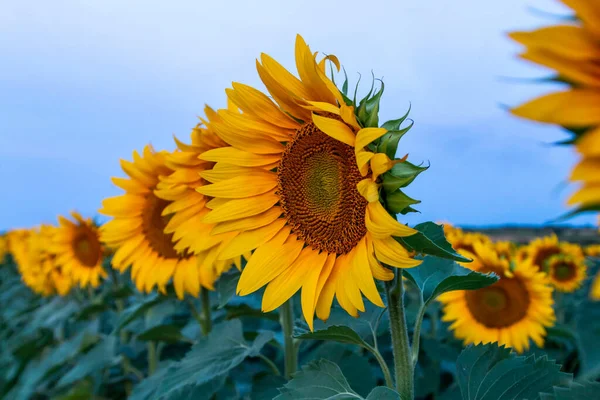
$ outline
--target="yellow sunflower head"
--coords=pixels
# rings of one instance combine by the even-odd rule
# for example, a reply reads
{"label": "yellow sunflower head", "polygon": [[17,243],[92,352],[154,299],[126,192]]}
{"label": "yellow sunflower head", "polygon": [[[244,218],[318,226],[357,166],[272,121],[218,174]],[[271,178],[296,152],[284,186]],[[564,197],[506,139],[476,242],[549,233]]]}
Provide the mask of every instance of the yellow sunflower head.
{"label": "yellow sunflower head", "polygon": [[550,257],[559,254],[568,254],[583,261],[584,255],[580,247],[576,245],[559,241],[557,235],[552,235],[534,239],[528,245],[523,247],[518,250],[515,257],[518,262],[529,262],[536,268],[541,271],[545,272],[549,269],[547,263]]}
{"label": "yellow sunflower head", "polygon": [[246,295],[266,286],[262,306],[265,312],[275,309],[301,289],[303,314],[311,328],[314,314],[327,320],[334,296],[348,313],[355,315],[364,309],[363,294],[373,303],[384,306],[373,279],[390,280],[394,273],[380,263],[399,268],[411,267],[419,264],[394,237],[414,235],[416,231],[400,223],[388,212],[403,213],[414,211],[411,206],[419,202],[405,195],[400,189],[408,185],[424,169],[401,159],[394,159],[399,139],[408,129],[399,128],[406,117],[379,125],[377,115],[383,88],[357,103],[347,97],[345,88],[341,92],[326,74],[327,60],[339,70],[339,60],[332,55],[319,59],[299,35],[296,41],[295,54],[298,76],[293,75],[270,56],[263,53],[257,63],[258,74],[268,90],[269,96],[245,84],[235,83],[226,92],[232,106],[207,115],[209,126],[227,145],[203,152],[199,158],[215,165],[201,176],[211,183],[197,188],[198,192],[213,199],[206,205],[212,210],[201,220],[206,224],[214,224],[213,233],[232,232],[231,238],[225,240],[217,259],[224,260],[254,251],[242,273],[237,289],[239,294]]}
{"label": "yellow sunflower head", "polygon": [[213,282],[200,273],[197,257],[178,243],[180,238],[170,227],[187,220],[190,214],[170,215],[180,207],[186,205],[185,201],[176,203],[176,197],[186,191],[185,187],[172,193],[172,198],[163,194],[159,197],[157,188],[163,177],[170,177],[175,171],[166,164],[168,155],[166,151],[156,152],[150,146],[146,146],[141,156],[138,152],[133,152],[133,162],[121,160],[121,165],[128,178],[113,178],[113,182],[126,192],[122,195],[104,200],[100,212],[114,218],[101,227],[101,240],[116,250],[112,259],[112,267],[123,273],[131,265],[131,274],[139,291],[151,292],[155,286],[163,293],[172,277],[177,296],[182,299],[187,293],[197,297],[201,286],[211,287]]}
{"label": "yellow sunflower head", "polygon": [[[223,242],[231,240],[235,235],[230,226],[223,225],[218,229],[214,229],[214,224],[204,223],[202,219],[207,214],[214,203],[212,197],[199,192],[200,188],[210,183],[221,182],[223,174],[231,174],[231,168],[213,169],[214,162],[200,159],[199,155],[209,150],[227,146],[223,140],[215,133],[204,119],[191,131],[191,144],[186,144],[176,139],[177,151],[165,155],[165,165],[171,169],[172,173],[160,177],[154,194],[170,203],[163,213],[169,220],[165,228],[165,233],[173,235],[173,239],[177,241],[175,248],[179,253],[190,253],[196,256],[202,286],[212,290],[215,282],[220,275],[234,265],[241,269],[241,255],[226,259],[216,259],[223,246]],[[216,112],[207,106],[205,110],[206,115],[213,120],[218,120]],[[243,185],[248,182],[238,181],[235,185]]]}
{"label": "yellow sunflower head", "polygon": [[56,260],[56,255],[52,251],[54,237],[58,230],[56,227],[48,225],[42,225],[39,230],[39,238],[42,251],[41,264],[41,268],[43,272],[51,282],[51,284],[58,295],[65,296],[70,292],[73,286],[73,280],[71,276],[62,265],[58,264]]}
{"label": "yellow sunflower head", "polygon": [[531,338],[539,347],[543,345],[546,329],[554,324],[555,318],[553,308],[552,289],[545,274],[538,271],[529,263],[518,263],[509,269],[508,260],[499,257],[492,247],[477,243],[475,247],[478,262],[472,264],[473,269],[484,273],[493,272],[499,276],[500,280],[489,287],[472,291],[457,291],[445,293],[438,298],[443,305],[443,320],[452,323],[450,327],[456,337],[466,344],[473,344],[494,342],[511,347],[519,353],[527,350]]}
{"label": "yellow sunflower head", "polygon": [[586,277],[586,265],[584,259],[568,254],[557,254],[549,258],[547,262],[547,273],[550,281],[557,291],[564,292],[572,292],[579,288],[585,279]]}
{"label": "yellow sunflower head", "polygon": [[511,260],[516,251],[516,246],[513,242],[509,241],[498,241],[494,243],[494,247],[498,255],[508,260]]}
{"label": "yellow sunflower head", "polygon": [[44,264],[48,244],[45,237],[41,234],[38,228],[24,230],[22,229],[9,232],[9,239],[10,249],[24,284],[37,294],[44,296],[49,296],[55,294],[55,288],[49,276],[49,271]]}
{"label": "yellow sunflower head", "polygon": [[585,247],[584,252],[586,256],[595,257],[600,257],[600,244],[592,244],[594,245],[589,245]]}
{"label": "yellow sunflower head", "polygon": [[100,241],[99,236],[98,228],[91,218],[86,219],[76,212],[72,212],[73,221],[62,216],[59,216],[59,226],[52,231],[52,244],[50,248],[50,252],[55,255],[55,263],[61,266],[63,272],[71,277],[73,283],[85,288],[89,285],[93,287],[98,287],[102,278],[106,278],[107,274],[102,265],[103,261],[103,247]]}
{"label": "yellow sunflower head", "polygon": [[[448,232],[447,237],[448,241],[451,243],[453,248],[460,254],[470,259],[475,258],[475,244],[491,245],[492,243],[490,239],[486,235],[476,232],[465,232],[459,229],[453,229]],[[461,265],[467,266],[467,264],[461,263]]]}

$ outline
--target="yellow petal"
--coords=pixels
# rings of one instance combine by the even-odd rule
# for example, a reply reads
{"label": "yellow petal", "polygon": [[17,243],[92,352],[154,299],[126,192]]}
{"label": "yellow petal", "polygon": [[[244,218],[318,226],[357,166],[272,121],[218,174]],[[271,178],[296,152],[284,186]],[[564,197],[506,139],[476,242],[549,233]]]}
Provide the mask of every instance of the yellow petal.
{"label": "yellow petal", "polygon": [[263,172],[257,171],[248,174],[235,177],[227,180],[212,184],[205,185],[197,188],[196,191],[207,196],[222,198],[229,198],[236,199],[250,197],[262,194],[270,191],[276,187],[278,183],[276,174],[266,171]]}
{"label": "yellow petal", "polygon": [[306,278],[312,271],[317,270],[320,272],[328,256],[315,250],[310,247],[305,247],[300,253],[297,259],[283,272],[268,284],[264,293],[262,303],[262,311],[267,312],[272,311],[280,306],[292,296],[305,284]]}
{"label": "yellow petal", "polygon": [[357,166],[360,172],[363,177],[367,175],[369,171],[369,161],[373,158],[374,154],[374,153],[367,151],[359,151],[355,153],[357,161]]}
{"label": "yellow petal", "polygon": [[511,110],[512,113],[518,116],[541,122],[551,123],[571,127],[584,127],[600,123],[600,93],[596,90],[574,89],[566,91],[554,93],[540,97]]}
{"label": "yellow petal", "polygon": [[385,264],[399,268],[410,268],[421,264],[421,261],[410,258],[406,249],[392,238],[390,237],[384,239],[374,239],[373,242],[377,259]]}
{"label": "yellow petal", "polygon": [[600,156],[600,128],[594,128],[583,135],[579,137],[576,143],[576,147],[579,152],[585,156]]}
{"label": "yellow petal", "polygon": [[570,180],[575,181],[580,181],[589,182],[600,183],[600,156],[595,158],[587,158],[583,159],[580,163],[576,165],[571,174]]}
{"label": "yellow petal", "polygon": [[212,224],[219,222],[229,221],[243,218],[259,214],[269,209],[279,201],[279,196],[275,194],[275,191],[271,191],[264,194],[244,199],[234,199],[227,202],[214,209],[203,218],[203,223]]}
{"label": "yellow petal", "polygon": [[[310,267],[309,272],[302,287],[301,298],[301,303],[303,315],[311,331],[313,330],[313,326],[315,309],[317,303],[318,293],[317,293],[320,277],[324,273],[329,274],[335,261],[335,255],[332,256],[324,254],[325,259],[322,265],[317,268],[316,265]],[[328,268],[328,272],[324,271]]]}
{"label": "yellow petal", "polygon": [[591,30],[596,36],[600,36],[600,11],[597,6],[596,2],[591,1],[587,0],[560,0],[565,4],[574,10],[575,10],[577,16],[583,21],[587,28]]}
{"label": "yellow petal", "polygon": [[360,181],[357,185],[357,189],[360,194],[370,203],[375,202],[379,203],[379,185],[370,179],[368,178]]}
{"label": "yellow petal", "polygon": [[569,205],[581,204],[582,205],[595,205],[600,204],[600,184],[591,184],[583,187],[570,197],[568,201]]}
{"label": "yellow petal", "polygon": [[385,128],[362,128],[356,135],[356,140],[355,147],[356,151],[357,151],[365,147],[375,140],[379,139],[382,136],[388,132]]}
{"label": "yellow petal", "polygon": [[587,31],[579,26],[569,25],[557,25],[555,26],[545,27],[528,32],[513,32],[509,34],[512,39],[528,47],[541,48],[575,59],[595,59],[598,54],[598,49],[595,38]]}
{"label": "yellow petal", "polygon": [[[337,262],[339,257],[335,254],[330,254],[319,278],[315,300],[315,309],[318,318],[324,321],[329,318],[337,284],[337,279],[339,275],[339,269],[336,269]],[[341,257],[345,257],[343,254]]]}
{"label": "yellow petal", "polygon": [[333,138],[351,146],[354,146],[355,140],[355,135],[353,131],[344,123],[340,121],[325,117],[313,114],[312,119],[316,126],[323,132],[329,136]]}
{"label": "yellow petal", "polygon": [[243,296],[254,292],[274,279],[294,262],[302,249],[304,242],[299,240],[295,240],[295,235],[291,235],[285,243],[281,241],[289,235],[289,228],[284,228],[271,240],[257,249],[253,254],[242,272],[237,288],[237,293]]}
{"label": "yellow petal", "polygon": [[394,163],[390,159],[385,153],[376,153],[373,157],[370,162],[371,169],[373,173],[372,179],[375,181],[382,174],[388,171],[393,167]]}
{"label": "yellow petal", "polygon": [[385,307],[375,284],[371,271],[369,261],[367,249],[367,241],[365,237],[357,244],[352,263],[352,274],[361,292],[374,304],[380,307]]}
{"label": "yellow petal", "polygon": [[255,167],[262,166],[277,162],[281,159],[281,154],[259,154],[251,153],[232,147],[222,147],[206,151],[199,156],[199,158],[206,161],[222,162],[238,166],[247,167]]}
{"label": "yellow petal", "polygon": [[272,208],[260,214],[240,219],[218,223],[213,229],[211,233],[215,235],[228,232],[237,231],[243,232],[263,227],[270,224],[280,217],[284,210],[277,206],[273,206]]}
{"label": "yellow petal", "polygon": [[[277,234],[281,232],[286,222],[283,218],[276,220],[272,223],[263,227],[241,233],[238,235],[228,243],[218,257],[219,260],[226,260],[246,253],[258,248],[272,239]],[[289,236],[289,229],[285,228],[283,231],[288,232]]]}
{"label": "yellow petal", "polygon": [[365,221],[367,229],[375,239],[384,239],[391,236],[404,237],[413,235],[417,233],[416,230],[400,223],[388,213],[384,207],[378,201],[367,204],[367,213]]}

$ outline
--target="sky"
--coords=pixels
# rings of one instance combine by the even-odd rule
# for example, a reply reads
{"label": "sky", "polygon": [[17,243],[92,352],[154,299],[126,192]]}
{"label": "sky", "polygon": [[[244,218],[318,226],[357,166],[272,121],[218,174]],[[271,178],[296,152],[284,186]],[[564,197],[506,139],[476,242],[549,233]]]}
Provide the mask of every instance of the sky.
{"label": "sky", "polygon": [[[128,0],[60,1],[3,0],[0,10],[0,180],[0,230],[55,222],[58,215],[77,210],[88,216],[97,215],[102,199],[122,193],[109,181],[111,176],[123,176],[118,159],[131,159],[132,151],[150,143],[157,149],[174,150],[173,134],[186,141],[206,103],[217,109],[226,105],[225,91],[234,80],[261,88],[254,61],[264,51],[293,71],[294,39],[299,32],[314,50],[338,56],[354,86],[359,72],[363,77],[363,88],[368,88],[371,71],[386,82],[380,118],[383,122],[403,115],[410,103],[415,126],[402,140],[398,153],[408,153],[411,162],[432,165],[405,192],[423,202],[416,207],[422,212],[402,219],[412,224],[429,220],[474,226],[513,224],[542,224],[567,212],[566,200],[575,187],[566,180],[577,158],[572,149],[549,145],[566,137],[560,129],[515,118],[504,109],[557,88],[505,78],[539,78],[550,74],[515,57],[520,48],[505,36],[510,30],[531,29],[556,22],[553,17],[532,9],[558,14],[566,11],[556,0],[525,0],[485,1],[478,0],[360,1],[329,2],[320,0],[208,1],[191,0],[171,1]],[[595,216],[572,218],[571,224],[595,223]]]}

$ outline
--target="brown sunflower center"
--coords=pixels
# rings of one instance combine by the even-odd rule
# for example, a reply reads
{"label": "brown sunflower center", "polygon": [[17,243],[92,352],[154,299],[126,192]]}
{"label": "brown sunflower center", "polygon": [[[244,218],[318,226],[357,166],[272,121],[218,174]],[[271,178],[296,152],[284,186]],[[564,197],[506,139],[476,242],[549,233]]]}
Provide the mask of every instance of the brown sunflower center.
{"label": "brown sunflower center", "polygon": [[473,254],[475,254],[475,250],[473,244],[469,243],[463,243],[458,243],[457,245],[453,246],[456,251],[460,250],[464,250],[469,252]]}
{"label": "brown sunflower center", "polygon": [[77,259],[83,266],[90,267],[95,267],[99,262],[102,256],[102,251],[100,242],[94,231],[85,226],[80,226],[72,242],[73,251]]}
{"label": "brown sunflower center", "polygon": [[280,203],[286,218],[299,238],[316,249],[330,253],[344,254],[352,250],[366,234],[365,217],[367,202],[359,193],[355,185],[363,179],[358,169],[354,152],[354,148],[330,137],[321,131],[312,123],[304,124],[297,132],[295,136],[287,145],[278,168],[278,193],[281,199]]}
{"label": "brown sunflower center", "polygon": [[568,281],[573,279],[576,275],[576,265],[572,263],[568,262],[562,262],[553,266],[552,271],[553,278],[559,281]]}
{"label": "brown sunflower center", "polygon": [[560,249],[557,247],[549,247],[547,248],[542,248],[537,251],[533,260],[533,264],[541,270],[545,271],[546,267],[545,263],[548,259],[548,258],[552,256],[560,253]]}
{"label": "brown sunflower center", "polygon": [[168,201],[150,195],[146,201],[147,201],[143,216],[142,228],[146,239],[152,249],[165,258],[178,258],[178,254],[174,248],[172,240],[173,234],[165,234],[164,231],[171,217],[162,215],[163,210],[169,205]]}
{"label": "brown sunflower center", "polygon": [[475,319],[482,324],[490,328],[497,328],[508,327],[521,320],[526,316],[530,301],[529,294],[524,284],[517,278],[510,278],[502,277],[499,281],[490,287],[466,292],[466,300],[468,308]]}

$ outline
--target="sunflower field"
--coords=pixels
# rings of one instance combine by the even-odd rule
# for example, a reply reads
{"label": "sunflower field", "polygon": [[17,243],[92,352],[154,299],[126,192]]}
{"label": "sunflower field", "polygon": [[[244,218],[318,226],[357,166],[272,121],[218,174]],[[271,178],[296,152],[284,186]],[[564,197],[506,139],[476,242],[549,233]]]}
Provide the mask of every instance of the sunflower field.
{"label": "sunflower field", "polygon": [[[227,90],[224,108],[205,107],[189,138],[174,138],[173,151],[142,143],[129,159],[120,160],[122,175],[111,179],[121,195],[98,200],[98,217],[75,212],[33,227],[9,229],[0,236],[0,399],[13,400],[235,400],[315,400],[319,399],[408,400],[555,400],[600,399],[600,235],[592,246],[566,241],[554,234],[532,238],[526,243],[497,240],[478,231],[429,220],[409,227],[402,219],[416,212],[420,201],[410,197],[411,186],[431,165],[413,161],[403,138],[414,127],[409,108],[392,120],[380,121],[380,108],[385,98],[385,82],[373,77],[359,97],[360,82],[352,84],[336,55],[314,51],[299,34],[293,49],[295,72],[264,52],[255,62],[264,90],[235,81]],[[508,35],[524,48],[521,58],[552,69],[563,88],[508,110],[515,116],[562,127],[570,137],[562,145],[572,146],[581,159],[569,178],[581,185],[570,199],[566,219],[581,212],[600,212],[600,69],[600,3],[589,0],[560,0],[574,12],[561,24]]]}

